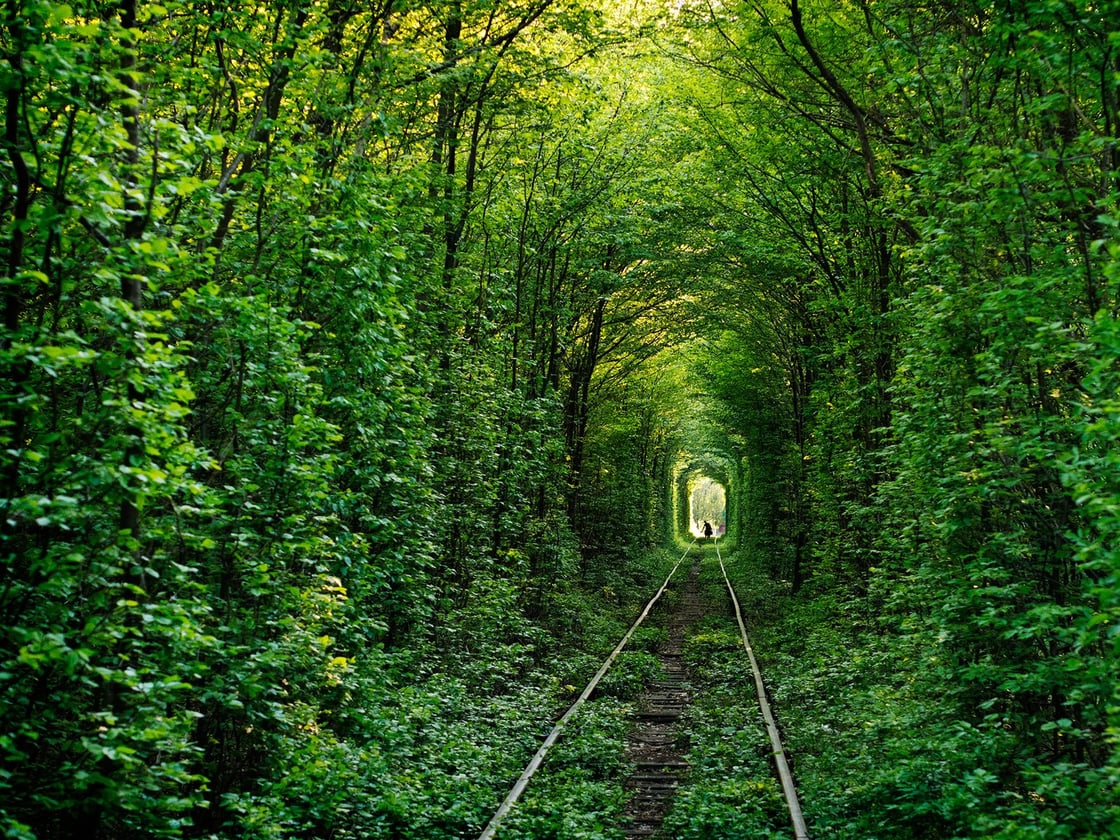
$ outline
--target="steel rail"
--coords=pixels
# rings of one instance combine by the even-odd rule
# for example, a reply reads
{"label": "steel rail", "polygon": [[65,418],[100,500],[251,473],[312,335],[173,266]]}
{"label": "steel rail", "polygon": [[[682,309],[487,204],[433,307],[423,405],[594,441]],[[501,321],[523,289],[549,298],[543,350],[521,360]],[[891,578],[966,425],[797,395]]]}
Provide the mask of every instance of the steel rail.
{"label": "steel rail", "polygon": [[760,669],[749,640],[740,605],[733,587],[728,577],[717,543],[715,547],[718,561],[733,604],[744,647],[750,662],[757,691],[759,705],[769,736],[777,771],[787,804],[796,840],[808,840],[809,836],[800,805],[796,789],[781,741],[779,731],[770,707]]}
{"label": "steel rail", "polygon": [[577,699],[558,721],[549,733],[477,840],[492,840],[499,826],[526,788],[531,778],[540,767],[549,749],[554,745],[564,726],[587,700],[634,633],[648,615],[652,607],[665,591],[670,581],[685,558],[696,544],[694,539],[669,573],[661,586]]}

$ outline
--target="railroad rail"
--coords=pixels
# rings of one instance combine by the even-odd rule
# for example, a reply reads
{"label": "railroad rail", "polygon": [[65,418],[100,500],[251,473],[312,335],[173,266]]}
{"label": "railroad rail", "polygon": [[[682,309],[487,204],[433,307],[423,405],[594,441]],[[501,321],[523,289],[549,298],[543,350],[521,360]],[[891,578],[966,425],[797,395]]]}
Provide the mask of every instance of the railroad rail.
{"label": "railroad rail", "polygon": [[[575,701],[554,725],[477,840],[493,840],[499,827],[519,799],[566,725],[586,702],[666,589],[685,559],[698,544],[694,539],[672,568],[664,581],[628,630]],[[756,687],[760,709],[770,739],[775,767],[781,784],[793,827],[795,840],[808,840],[809,836],[801,810],[794,782],[780,738],[780,734],[769,703],[759,667],[749,640],[741,609],[720,554],[717,540],[715,544],[716,556],[734,608],[742,642],[750,663]]]}
{"label": "railroad rail", "polygon": [[756,687],[760,709],[770,740],[776,769],[787,805],[794,830],[795,840],[808,840],[807,827],[801,809],[795,785],[781,740],[779,730],[771,710],[760,669],[751,646],[739,602],[728,576],[719,550],[718,540],[715,547],[718,561],[733,605],[743,644],[750,663]]}

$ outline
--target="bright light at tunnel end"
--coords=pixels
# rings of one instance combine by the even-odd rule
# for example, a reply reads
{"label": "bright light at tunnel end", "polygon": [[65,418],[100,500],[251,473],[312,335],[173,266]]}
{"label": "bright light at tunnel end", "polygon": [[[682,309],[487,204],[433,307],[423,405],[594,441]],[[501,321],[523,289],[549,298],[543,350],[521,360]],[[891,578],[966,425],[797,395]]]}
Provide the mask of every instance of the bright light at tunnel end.
{"label": "bright light at tunnel end", "polygon": [[715,537],[722,536],[726,531],[726,489],[722,484],[707,476],[702,476],[693,482],[689,498],[689,531],[693,537],[703,538],[709,535],[706,531],[705,524],[710,527],[710,536]]}

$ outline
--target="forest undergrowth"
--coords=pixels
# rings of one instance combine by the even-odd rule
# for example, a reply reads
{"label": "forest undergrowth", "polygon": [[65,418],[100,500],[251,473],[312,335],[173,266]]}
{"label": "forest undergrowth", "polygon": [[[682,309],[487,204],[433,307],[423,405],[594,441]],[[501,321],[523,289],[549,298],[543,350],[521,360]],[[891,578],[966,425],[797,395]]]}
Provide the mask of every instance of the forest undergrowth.
{"label": "forest undergrowth", "polygon": [[[361,824],[368,837],[424,839],[435,837],[476,837],[555,722],[573,702],[640,611],[674,561],[671,552],[654,551],[597,570],[585,588],[556,593],[542,624],[494,627],[483,615],[473,644],[430,652],[427,663],[417,663],[423,679],[409,680],[416,667],[405,667],[401,676],[414,684],[391,691],[380,711],[386,758],[391,756],[386,777],[366,780],[377,804],[370,820]],[[640,628],[590,700],[569,725],[498,836],[505,838],[609,838],[617,836],[626,770],[624,748],[632,702],[659,665],[651,653],[664,633],[654,622]],[[508,622],[512,613],[493,598],[484,601],[491,621]]]}
{"label": "forest undergrowth", "polygon": [[[995,713],[978,720],[953,688],[942,650],[944,640],[918,621],[889,591],[840,593],[835,581],[812,581],[794,597],[787,584],[768,576],[766,562],[739,554],[727,569],[738,587],[753,646],[760,662],[796,780],[807,822],[814,834],[849,840],[927,839],[995,837],[1011,840],[1062,838],[1106,838],[1114,836],[1116,809],[1103,788],[1083,788],[1075,778],[1088,767],[1068,767],[1069,778],[1056,778],[1019,744],[1011,727]],[[1038,787],[1010,788],[1009,777]]]}

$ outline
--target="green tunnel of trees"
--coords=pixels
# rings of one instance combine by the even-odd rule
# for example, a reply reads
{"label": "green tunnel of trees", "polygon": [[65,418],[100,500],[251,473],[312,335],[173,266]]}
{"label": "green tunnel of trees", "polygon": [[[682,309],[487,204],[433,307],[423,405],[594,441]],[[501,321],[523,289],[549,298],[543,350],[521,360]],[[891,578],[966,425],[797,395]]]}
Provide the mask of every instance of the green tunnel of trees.
{"label": "green tunnel of trees", "polygon": [[[552,718],[662,572],[659,550],[687,532],[686,482],[702,473],[727,488],[727,534],[741,584],[771,593],[773,619],[763,652],[815,835],[839,838],[1083,838],[1120,836],[1120,148],[1120,5],[1114,0],[366,0],[6,1],[0,8],[3,143],[0,449],[0,824],[6,838],[445,838],[477,836]],[[587,756],[567,767],[566,801],[509,837],[614,837],[602,813],[576,817],[598,782]]]}

